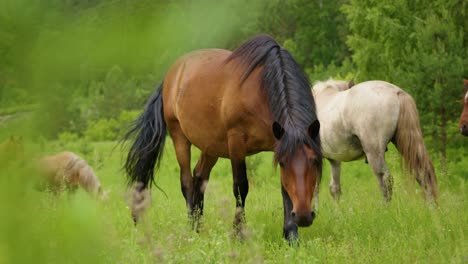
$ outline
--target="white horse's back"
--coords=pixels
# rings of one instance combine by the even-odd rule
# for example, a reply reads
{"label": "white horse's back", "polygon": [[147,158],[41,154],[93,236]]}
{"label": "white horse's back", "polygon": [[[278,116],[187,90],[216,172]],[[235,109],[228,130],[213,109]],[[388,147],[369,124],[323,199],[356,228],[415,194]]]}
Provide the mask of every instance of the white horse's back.
{"label": "white horse's back", "polygon": [[[351,161],[364,157],[364,148],[384,147],[389,143],[388,140],[392,138],[396,130],[400,108],[400,102],[398,97],[398,93],[405,93],[400,88],[384,81],[372,81],[364,82],[347,89],[343,89],[343,82],[330,80],[325,82],[314,85],[314,93],[318,111],[318,117],[321,123],[321,129],[320,134],[322,142],[322,147],[325,157],[336,160],[345,161]],[[368,145],[362,141],[370,141]]]}

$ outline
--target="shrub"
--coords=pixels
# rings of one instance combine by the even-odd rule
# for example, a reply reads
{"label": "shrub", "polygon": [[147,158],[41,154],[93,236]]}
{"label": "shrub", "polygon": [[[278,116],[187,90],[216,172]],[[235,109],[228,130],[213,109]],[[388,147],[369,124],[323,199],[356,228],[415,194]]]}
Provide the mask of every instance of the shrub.
{"label": "shrub", "polygon": [[118,139],[119,132],[120,128],[119,122],[112,118],[110,119],[102,119],[95,121],[90,122],[87,129],[84,133],[86,140],[91,141],[99,141],[114,140]]}
{"label": "shrub", "polygon": [[60,133],[58,137],[59,143],[63,146],[69,142],[74,142],[78,141],[79,137],[76,133],[68,132],[70,131],[67,131]]}

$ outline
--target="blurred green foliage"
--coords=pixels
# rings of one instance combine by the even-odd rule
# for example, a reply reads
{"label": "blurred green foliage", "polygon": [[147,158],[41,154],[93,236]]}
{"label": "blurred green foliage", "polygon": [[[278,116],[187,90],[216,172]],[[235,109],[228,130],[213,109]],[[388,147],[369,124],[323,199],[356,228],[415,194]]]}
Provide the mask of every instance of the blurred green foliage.
{"label": "blurred green foliage", "polygon": [[76,199],[60,199],[51,194],[38,192],[34,190],[33,174],[25,166],[19,167],[11,165],[7,169],[4,165],[0,171],[0,263],[115,263],[118,252],[110,254],[112,247],[107,240],[112,237],[107,236],[102,221],[101,205],[95,203],[90,197],[81,196]]}
{"label": "blurred green foliage", "polygon": [[[40,129],[36,131],[50,139],[67,130],[84,137],[84,130],[103,119],[118,118],[121,111],[142,108],[146,99],[163,76],[168,67],[176,58],[190,50],[209,47],[233,47],[252,32],[246,33],[245,21],[255,21],[249,17],[254,16],[259,4],[246,1],[197,1],[102,1],[31,1],[1,0],[0,6],[0,108],[15,106],[19,104],[36,103],[40,105],[35,121]],[[253,12],[242,12],[246,7]]]}

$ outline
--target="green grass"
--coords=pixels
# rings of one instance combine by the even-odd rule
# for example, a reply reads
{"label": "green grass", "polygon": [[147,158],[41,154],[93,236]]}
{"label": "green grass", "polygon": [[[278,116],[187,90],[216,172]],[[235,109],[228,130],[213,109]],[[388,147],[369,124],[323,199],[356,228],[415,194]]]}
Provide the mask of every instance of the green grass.
{"label": "green grass", "polygon": [[[112,151],[116,142],[91,143],[81,142],[62,144],[54,141],[42,146],[29,144],[28,149],[45,153],[51,153],[65,149],[73,150],[84,156],[95,169],[105,189],[110,190],[109,199],[106,203],[97,203],[81,190],[70,200],[66,194],[56,198],[47,193],[38,192],[14,169],[1,169],[0,203],[1,207],[0,230],[0,263],[466,263],[468,259],[468,249],[465,235],[468,226],[465,181],[462,175],[450,174],[460,166],[468,166],[466,158],[456,164],[449,163],[449,174],[444,176],[439,175],[440,195],[439,208],[432,208],[425,204],[417,186],[404,179],[400,172],[398,155],[392,147],[386,155],[395,179],[394,196],[390,205],[383,204],[377,182],[369,167],[362,161],[344,164],[342,171],[342,185],[343,195],[339,205],[334,202],[328,192],[329,167],[326,163],[321,189],[320,208],[313,226],[298,229],[301,241],[299,247],[291,247],[282,239],[282,226],[283,216],[279,174],[272,167],[272,153],[263,153],[249,158],[250,170],[250,190],[246,203],[246,239],[242,241],[232,236],[232,224],[235,208],[235,202],[231,191],[232,177],[228,160],[219,160],[212,173],[205,197],[205,214],[201,231],[195,234],[189,227],[184,199],[180,190],[179,171],[171,141],[168,141],[156,182],[167,193],[167,197],[154,187],[152,191],[152,204],[143,221],[138,227],[134,227],[127,204],[129,197],[124,174],[121,169],[122,154],[118,148]],[[199,153],[194,149],[193,165]]]}

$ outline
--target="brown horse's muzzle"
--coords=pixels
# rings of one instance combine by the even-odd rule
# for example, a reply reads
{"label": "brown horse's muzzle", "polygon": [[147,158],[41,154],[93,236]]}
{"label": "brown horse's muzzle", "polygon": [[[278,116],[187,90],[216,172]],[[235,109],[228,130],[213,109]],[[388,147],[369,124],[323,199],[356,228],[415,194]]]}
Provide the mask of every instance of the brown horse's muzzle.
{"label": "brown horse's muzzle", "polygon": [[312,224],[315,217],[315,213],[313,211],[311,212],[305,212],[297,213],[293,211],[294,212],[291,212],[293,219],[296,224],[301,227],[306,227],[311,225]]}

